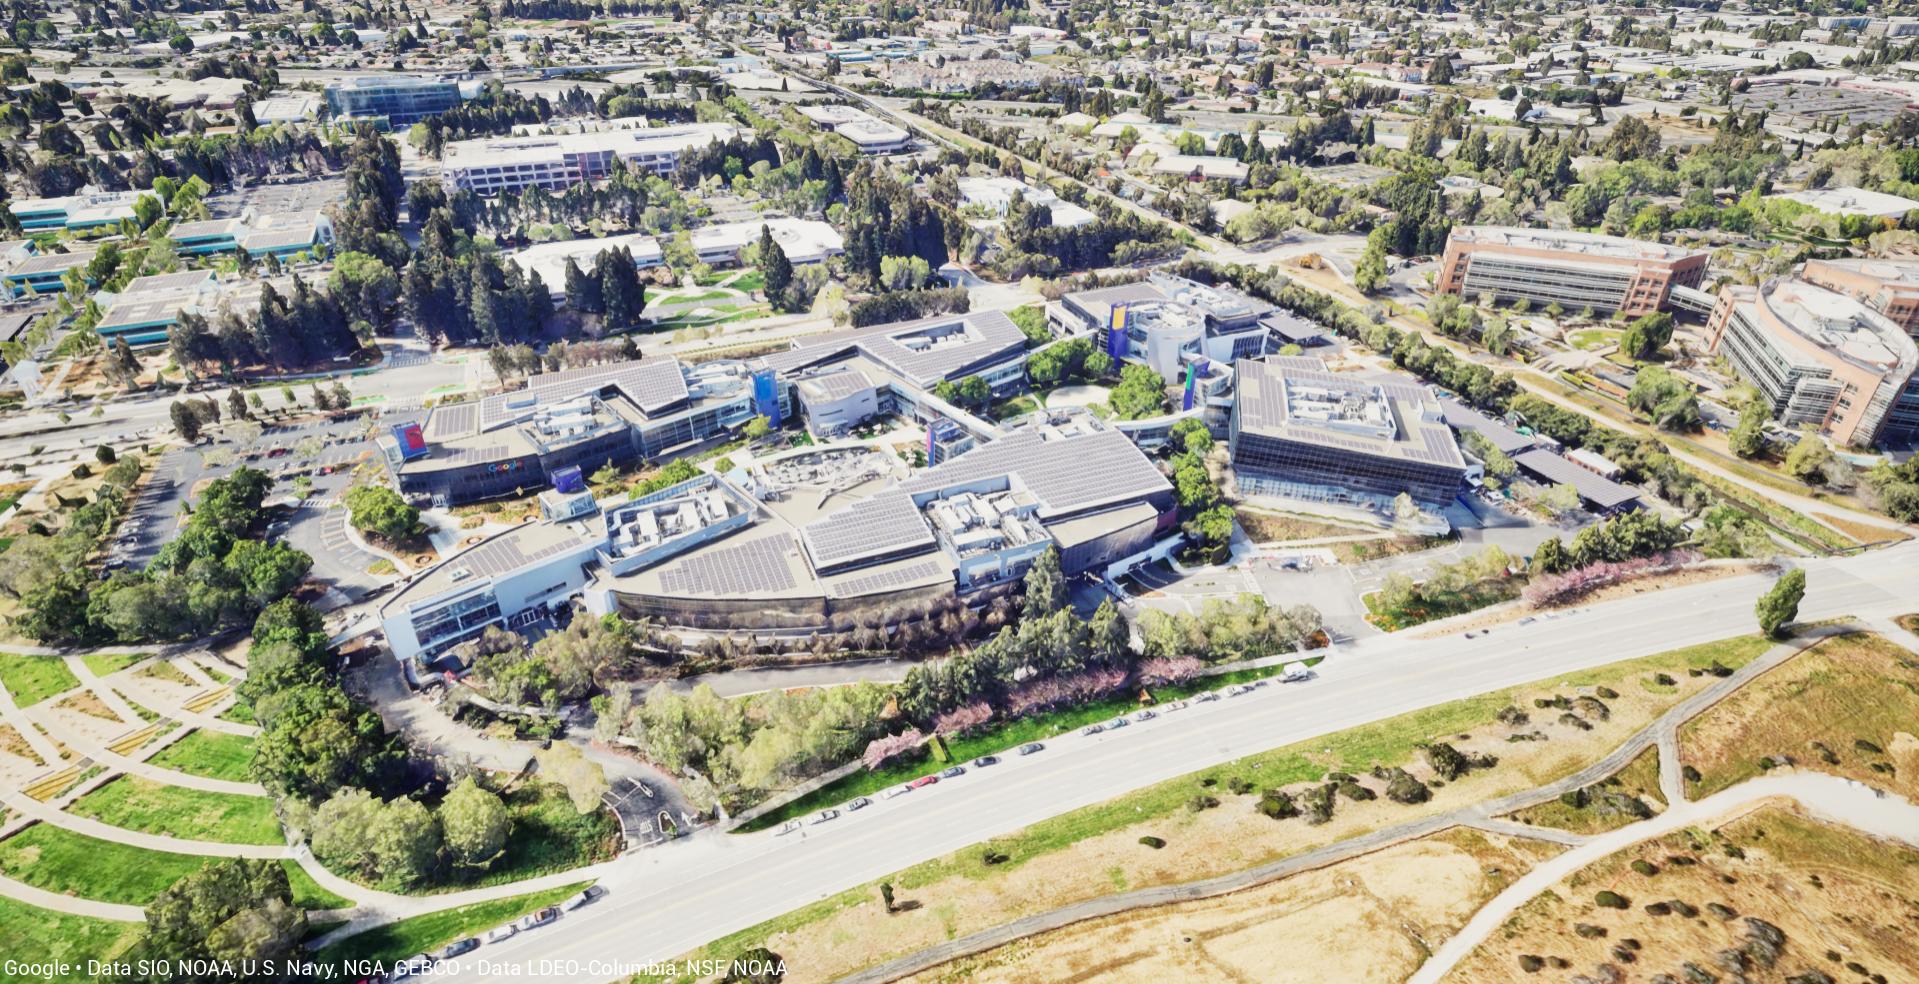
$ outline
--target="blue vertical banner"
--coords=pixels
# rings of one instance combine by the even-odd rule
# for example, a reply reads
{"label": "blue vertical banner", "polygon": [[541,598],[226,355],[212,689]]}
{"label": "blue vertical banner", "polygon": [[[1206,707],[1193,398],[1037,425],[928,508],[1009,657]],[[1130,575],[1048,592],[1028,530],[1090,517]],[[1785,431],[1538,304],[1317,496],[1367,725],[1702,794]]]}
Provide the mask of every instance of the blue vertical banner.
{"label": "blue vertical banner", "polygon": [[1190,411],[1193,407],[1195,402],[1196,382],[1200,364],[1196,361],[1188,364],[1184,387],[1182,402],[1182,411]]}
{"label": "blue vertical banner", "polygon": [[756,411],[759,415],[767,417],[771,425],[776,429],[782,425],[783,419],[780,403],[779,385],[775,371],[771,369],[760,369],[753,374],[753,391]]}
{"label": "blue vertical banner", "polygon": [[1115,305],[1112,309],[1109,324],[1106,352],[1116,364],[1122,361],[1127,350],[1126,332],[1129,324],[1129,308],[1125,305]]}

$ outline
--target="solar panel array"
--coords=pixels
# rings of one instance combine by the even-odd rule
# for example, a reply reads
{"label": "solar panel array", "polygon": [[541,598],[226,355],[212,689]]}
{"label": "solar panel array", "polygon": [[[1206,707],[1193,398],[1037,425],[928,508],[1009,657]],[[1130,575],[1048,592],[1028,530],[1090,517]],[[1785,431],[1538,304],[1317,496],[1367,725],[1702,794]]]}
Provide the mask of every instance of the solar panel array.
{"label": "solar panel array", "polygon": [[[1437,410],[1437,402],[1423,386],[1390,378],[1353,376],[1323,371],[1324,363],[1309,357],[1271,357],[1262,361],[1242,360],[1237,366],[1240,422],[1243,428],[1267,432],[1284,439],[1376,456],[1438,464],[1464,464],[1450,430],[1442,422],[1424,420],[1424,411],[1430,406]],[[1398,427],[1395,438],[1368,438],[1293,419],[1288,411],[1284,386],[1288,382],[1346,390],[1359,385],[1376,386],[1386,399]]]}
{"label": "solar panel array", "polygon": [[437,440],[452,436],[462,436],[474,433],[479,411],[479,404],[468,403],[436,407],[429,419],[426,436],[430,439]]}
{"label": "solar panel array", "polygon": [[[1025,336],[1003,311],[985,311],[962,315],[948,315],[884,327],[877,336],[871,335],[861,340],[860,346],[871,358],[924,385],[990,365],[1024,349]],[[915,350],[896,340],[897,336],[908,335],[942,323],[965,324],[971,338],[963,342],[949,342]]]}
{"label": "solar panel array", "polygon": [[893,492],[878,495],[804,527],[803,534],[808,551],[816,567],[828,567],[851,560],[901,550],[918,545],[932,546],[934,539],[930,529],[909,496]]}
{"label": "solar panel array", "polygon": [[196,288],[213,281],[213,276],[210,271],[200,270],[143,276],[130,281],[121,292],[122,296],[164,291],[178,291]]}
{"label": "solar panel array", "polygon": [[867,574],[836,583],[829,589],[832,597],[853,597],[909,585],[945,574],[945,569],[938,561],[926,560],[875,573]]}
{"label": "solar panel array", "polygon": [[1048,440],[1038,432],[1022,431],[977,448],[925,472],[900,488],[908,492],[928,491],[1000,475],[1012,475],[1041,502],[1045,513],[1058,515],[1092,504],[1152,494],[1170,489],[1168,481],[1121,431],[1103,431]]}
{"label": "solar panel array", "polygon": [[176,295],[154,297],[146,296],[123,297],[104,315],[98,327],[103,329],[173,320],[184,307],[187,297]]}
{"label": "solar panel array", "polygon": [[517,536],[510,533],[472,550],[458,559],[457,564],[470,570],[474,576],[490,577],[508,574],[577,548],[587,542],[583,537],[572,536],[544,545],[530,552],[523,550]]}
{"label": "solar panel array", "polygon": [[1581,467],[1562,456],[1543,449],[1536,449],[1514,456],[1513,460],[1521,467],[1555,484],[1571,484],[1582,497],[1603,509],[1609,509],[1637,499],[1640,495],[1636,490]]}
{"label": "solar panel array", "polygon": [[661,571],[661,589],[674,594],[693,594],[735,597],[747,594],[789,590],[796,586],[788,556],[797,546],[790,535],[780,534],[738,545],[704,551],[689,557]]}
{"label": "solar panel array", "polygon": [[505,443],[483,447],[466,447],[444,448],[435,456],[442,461],[450,463],[482,463],[503,460],[513,455],[513,449]]}

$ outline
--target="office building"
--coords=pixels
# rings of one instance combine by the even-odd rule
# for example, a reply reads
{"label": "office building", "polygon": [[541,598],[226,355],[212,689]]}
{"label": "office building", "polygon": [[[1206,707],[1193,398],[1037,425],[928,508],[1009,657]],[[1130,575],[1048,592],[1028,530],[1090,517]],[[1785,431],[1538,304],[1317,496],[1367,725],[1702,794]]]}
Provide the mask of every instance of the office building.
{"label": "office building", "polygon": [[129,192],[88,193],[43,199],[25,199],[7,202],[7,206],[25,233],[61,230],[80,232],[107,226],[117,226],[123,221],[137,219],[132,205],[142,196],[151,196],[150,192]]}
{"label": "office building", "polygon": [[383,122],[387,127],[405,127],[458,106],[462,100],[458,83],[416,76],[387,74],[353,77],[328,84],[325,91],[327,103],[333,117],[338,120]]}
{"label": "office building", "polygon": [[1836,444],[1866,447],[1883,442],[1905,442],[1919,435],[1919,354],[1911,335],[1884,315],[1850,296],[1797,279],[1774,279],[1759,286],[1729,285],[1723,289],[1706,328],[1711,351],[1727,358],[1741,378],[1757,387],[1780,421],[1790,427],[1813,426]]}
{"label": "office building", "polygon": [[1230,380],[1230,367],[1239,359],[1255,358],[1266,353],[1270,329],[1263,321],[1275,308],[1229,288],[1208,286],[1181,278],[1155,273],[1145,281],[1067,294],[1046,309],[1056,335],[1092,333],[1098,348],[1118,361],[1146,363],[1170,383],[1182,383],[1193,370],[1205,381],[1202,395],[1220,395]]}
{"label": "office building", "polygon": [[37,254],[18,259],[6,268],[3,276],[10,294],[16,297],[32,294],[58,293],[64,290],[64,280],[69,271],[86,269],[98,251],[90,248],[82,248],[70,252]]}
{"label": "office building", "polygon": [[244,251],[258,260],[272,255],[283,259],[302,253],[330,247],[336,241],[331,220],[324,212],[317,210],[278,214],[259,214],[250,210],[237,218],[204,220],[179,223],[168,231],[181,255],[191,256]]}
{"label": "office building", "polygon": [[215,309],[219,295],[218,283],[212,271],[198,270],[146,276],[132,280],[107,302],[95,330],[108,345],[123,337],[131,347],[165,344],[169,330],[186,313],[208,313]]}
{"label": "office building", "polygon": [[1788,200],[1807,205],[1823,213],[1846,216],[1868,216],[1894,221],[1919,208],[1919,201],[1892,194],[1854,187],[1843,188],[1810,189],[1794,192],[1774,194],[1770,198]]}
{"label": "office building", "polygon": [[1919,337],[1919,259],[1880,259],[1840,258],[1807,260],[1799,274],[1800,278],[1812,284],[1850,296],[1875,310],[1915,337]]}
{"label": "office building", "polygon": [[505,259],[513,263],[529,276],[537,273],[555,300],[564,298],[567,262],[575,263],[583,273],[592,273],[602,252],[615,249],[625,249],[631,253],[636,269],[647,269],[664,265],[663,248],[655,237],[645,234],[627,234],[596,239],[580,239],[536,244],[505,255]]}
{"label": "office building", "polygon": [[401,492],[446,505],[524,494],[554,483],[555,476],[575,467],[590,473],[609,463],[617,465],[641,458],[659,460],[724,435],[762,413],[777,417],[779,412],[758,399],[748,369],[739,363],[711,362],[689,367],[669,357],[538,374],[527,380],[522,389],[467,403],[435,407],[411,443],[394,434],[377,441]]}
{"label": "office building", "polygon": [[1523,300],[1538,306],[1557,304],[1570,312],[1588,308],[1637,316],[1668,308],[1675,288],[1696,289],[1703,280],[1709,256],[1706,252],[1632,239],[1586,233],[1510,227],[1454,227],[1449,237],[1436,284],[1437,291],[1475,300],[1485,294],[1502,303]]}
{"label": "office building", "polygon": [[453,142],[444,147],[441,163],[442,181],[449,187],[469,190],[481,195],[515,193],[531,186],[557,192],[580,182],[605,179],[622,166],[666,177],[676,168],[682,154],[734,138],[738,130],[726,123],[695,123],[672,126],[512,137],[491,137]]}
{"label": "office building", "polygon": [[878,119],[858,108],[844,105],[802,106],[798,111],[819,126],[851,141],[864,154],[891,154],[906,150],[912,141],[907,130]]}
{"label": "office building", "polygon": [[844,252],[844,238],[829,223],[816,220],[777,217],[758,220],[721,224],[694,229],[690,235],[691,245],[700,262],[713,266],[738,264],[742,250],[760,241],[763,228],[769,230],[791,263],[800,264],[820,262]]}
{"label": "office building", "polygon": [[958,178],[959,203],[962,209],[977,208],[997,217],[1004,217],[1017,199],[1032,207],[1047,209],[1052,227],[1070,228],[1089,224],[1097,220],[1097,215],[1082,206],[1065,201],[1049,189],[1036,188],[1017,178],[972,176]]}
{"label": "office building", "polygon": [[1269,494],[1312,501],[1359,504],[1387,510],[1402,491],[1425,509],[1444,509],[1464,487],[1468,469],[1435,395],[1409,378],[1330,373],[1317,358],[1275,356],[1236,364],[1236,399],[1232,411],[1229,443],[1238,487],[1243,494]]}

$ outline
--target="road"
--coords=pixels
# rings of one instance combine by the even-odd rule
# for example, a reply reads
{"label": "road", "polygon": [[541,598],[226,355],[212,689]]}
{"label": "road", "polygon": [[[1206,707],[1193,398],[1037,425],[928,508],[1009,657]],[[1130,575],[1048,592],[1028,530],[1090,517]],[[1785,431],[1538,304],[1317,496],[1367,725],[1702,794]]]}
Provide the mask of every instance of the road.
{"label": "road", "polygon": [[[917,863],[1123,793],[1247,755],[1503,687],[1753,631],[1752,601],[1770,582],[1764,575],[1749,575],[1608,602],[1470,641],[1458,636],[1424,641],[1386,635],[1354,643],[1307,683],[1273,687],[1097,737],[1062,736],[1037,756],[1011,758],[990,771],[933,786],[789,836],[704,834],[630,856],[604,868],[609,897],[550,926],[480,950],[434,973],[435,979],[476,982],[541,980],[597,982],[632,973],[647,962],[668,960],[710,941]],[[1884,617],[1917,607],[1903,587],[1919,576],[1919,543],[1854,557],[1808,561],[1809,593],[1800,613],[1807,621],[1839,616]]]}

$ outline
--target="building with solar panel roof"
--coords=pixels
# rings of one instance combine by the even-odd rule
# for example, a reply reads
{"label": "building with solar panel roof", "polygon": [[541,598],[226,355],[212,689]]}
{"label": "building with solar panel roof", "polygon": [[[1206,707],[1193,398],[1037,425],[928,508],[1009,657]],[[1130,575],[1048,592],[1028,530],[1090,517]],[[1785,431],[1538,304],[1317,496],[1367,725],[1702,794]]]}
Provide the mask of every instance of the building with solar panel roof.
{"label": "building with solar panel roof", "polygon": [[1319,359],[1277,356],[1237,363],[1237,395],[1231,419],[1230,448],[1240,492],[1386,508],[1403,491],[1424,507],[1443,510],[1465,486],[1468,468],[1436,395],[1408,377],[1329,372]]}
{"label": "building with solar panel roof", "polygon": [[407,456],[391,436],[379,439],[387,465],[403,495],[428,497],[441,506],[523,494],[551,485],[554,474],[575,466],[589,473],[607,464],[667,457],[729,434],[759,413],[749,369],[740,363],[715,362],[689,367],[671,358],[654,358],[534,375],[519,390],[433,409],[422,429],[426,453]]}

